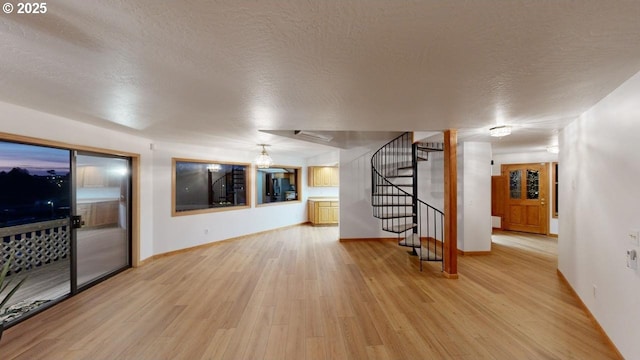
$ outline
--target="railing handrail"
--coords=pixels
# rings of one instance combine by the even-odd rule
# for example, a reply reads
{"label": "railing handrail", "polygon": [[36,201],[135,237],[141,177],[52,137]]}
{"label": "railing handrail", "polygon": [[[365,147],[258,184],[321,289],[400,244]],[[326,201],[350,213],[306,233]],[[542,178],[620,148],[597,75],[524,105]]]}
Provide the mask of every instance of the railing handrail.
{"label": "railing handrail", "polygon": [[[427,152],[440,150],[438,146],[428,144],[422,149],[418,149],[418,145],[412,141],[410,132],[406,132],[389,141],[373,153],[371,160],[371,189],[372,205],[374,205],[374,216],[382,219],[382,230],[398,233],[399,245],[412,247],[413,254],[420,257],[420,267],[422,271],[422,261],[438,261],[444,263],[444,212],[419,198],[417,183],[418,170],[417,165],[419,158],[418,150]],[[396,184],[389,178],[412,177],[411,183]],[[399,196],[406,196],[411,198],[411,203],[398,200],[383,202],[380,197],[385,198],[395,199]],[[413,209],[411,215],[399,208],[409,206]],[[412,229],[412,234],[401,239],[400,234]],[[412,169],[411,175],[399,172],[405,169]],[[381,206],[396,208],[391,210],[386,209],[382,210]],[[426,247],[423,243],[423,235],[427,238]],[[402,188],[412,187],[410,191]]]}
{"label": "railing handrail", "polygon": [[[378,171],[378,169],[374,166],[375,162],[374,160],[381,151],[386,147],[409,133],[404,131],[404,133],[391,140],[384,145],[380,148],[372,155],[371,162],[372,169],[378,177],[380,177],[384,181],[385,185],[390,185],[394,187],[398,191],[406,195],[412,196],[413,195],[404,190],[400,187],[390,181]],[[416,200],[421,203],[434,210],[440,214],[444,216],[444,212],[438,209],[418,198],[416,193]],[[372,194],[374,194],[374,190],[372,187]]]}
{"label": "railing handrail", "polygon": [[428,208],[432,209],[436,212],[443,216],[445,216],[444,215],[443,211],[440,210],[427,203],[422,200],[418,198],[416,198],[417,201],[422,204],[427,206]]}
{"label": "railing handrail", "polygon": [[69,218],[51,220],[7,227],[0,228],[0,238],[1,238],[17,234],[33,232],[34,231],[40,231],[58,227],[65,226],[69,225]]}
{"label": "railing handrail", "polygon": [[407,134],[409,132],[405,132],[393,139],[388,142],[381,147],[372,155],[371,160],[371,164],[373,171],[375,171],[377,175],[381,176],[382,178],[386,180],[386,178],[379,172],[377,170],[374,165],[374,159],[376,159],[379,153],[389,145],[397,140],[398,140]]}

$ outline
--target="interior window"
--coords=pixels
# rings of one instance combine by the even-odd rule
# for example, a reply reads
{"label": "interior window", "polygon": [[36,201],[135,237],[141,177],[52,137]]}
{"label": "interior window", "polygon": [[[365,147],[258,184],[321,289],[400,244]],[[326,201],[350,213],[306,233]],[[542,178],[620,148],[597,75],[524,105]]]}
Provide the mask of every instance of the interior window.
{"label": "interior window", "polygon": [[558,216],[558,162],[553,162],[552,165],[552,189],[553,211],[553,218],[557,218]]}
{"label": "interior window", "polygon": [[299,201],[299,185],[301,182],[301,168],[291,167],[284,167],[275,166],[265,169],[257,169],[256,184],[257,205],[276,203],[281,203],[295,201]]}
{"label": "interior window", "polygon": [[181,215],[193,212],[212,211],[249,206],[248,197],[247,175],[250,164],[234,164],[206,161],[174,159],[174,205],[173,209],[174,215]]}

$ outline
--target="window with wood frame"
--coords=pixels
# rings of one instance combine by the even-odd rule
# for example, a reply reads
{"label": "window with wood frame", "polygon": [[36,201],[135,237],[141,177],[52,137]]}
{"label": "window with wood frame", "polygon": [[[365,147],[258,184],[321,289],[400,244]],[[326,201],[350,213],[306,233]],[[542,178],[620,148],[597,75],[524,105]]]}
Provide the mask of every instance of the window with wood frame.
{"label": "window with wood frame", "polygon": [[558,216],[558,162],[553,162],[552,165],[552,202],[553,200],[552,209],[552,214],[553,218],[557,218]]}
{"label": "window with wood frame", "polygon": [[242,163],[227,163],[204,160],[178,159],[174,158],[172,162],[173,168],[172,178],[173,182],[172,209],[173,216],[193,214],[250,207],[249,178],[251,165]]}
{"label": "window with wood frame", "polygon": [[299,202],[301,198],[300,191],[301,177],[302,169],[298,167],[274,165],[269,168],[263,169],[259,167],[256,171],[256,206],[278,203],[284,203]]}

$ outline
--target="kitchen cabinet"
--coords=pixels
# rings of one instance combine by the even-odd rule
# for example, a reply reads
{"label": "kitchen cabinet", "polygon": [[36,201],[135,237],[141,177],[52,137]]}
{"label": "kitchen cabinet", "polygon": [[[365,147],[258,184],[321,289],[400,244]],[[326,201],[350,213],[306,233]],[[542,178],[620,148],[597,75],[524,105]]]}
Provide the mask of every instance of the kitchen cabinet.
{"label": "kitchen cabinet", "polygon": [[335,187],[339,186],[339,167],[322,167],[310,166],[308,173],[308,185],[311,187]]}
{"label": "kitchen cabinet", "polygon": [[77,214],[80,215],[85,227],[93,227],[113,225],[118,224],[119,208],[119,202],[116,200],[112,201],[101,201],[81,203],[77,204]]}
{"label": "kitchen cabinet", "polygon": [[94,222],[94,226],[98,226],[109,225],[117,224],[118,220],[118,201],[107,201],[95,203]]}
{"label": "kitchen cabinet", "polygon": [[106,171],[103,167],[95,166],[78,166],[77,171],[78,187],[83,188],[93,188],[116,187],[120,187],[123,179],[121,175],[115,172]]}
{"label": "kitchen cabinet", "polygon": [[325,198],[311,199],[308,200],[308,208],[309,222],[313,225],[337,225],[339,221],[339,202],[333,198]]}
{"label": "kitchen cabinet", "polygon": [[82,203],[77,205],[77,215],[81,216],[81,220],[84,222],[84,226],[88,226],[91,221],[92,217],[92,204],[90,203]]}
{"label": "kitchen cabinet", "polygon": [[79,166],[77,171],[78,175],[78,181],[79,187],[88,188],[105,187],[105,177],[103,169],[97,166]]}

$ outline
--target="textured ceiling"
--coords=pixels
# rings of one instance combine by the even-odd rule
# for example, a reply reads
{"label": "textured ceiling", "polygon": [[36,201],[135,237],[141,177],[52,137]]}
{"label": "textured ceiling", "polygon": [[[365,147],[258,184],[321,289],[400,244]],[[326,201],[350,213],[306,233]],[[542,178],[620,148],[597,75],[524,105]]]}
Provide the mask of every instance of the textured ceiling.
{"label": "textured ceiling", "polygon": [[319,152],[322,146],[258,131],[263,130],[371,131],[438,130],[458,127],[462,139],[489,141],[486,129],[502,122],[515,126],[513,135],[496,142],[496,151],[522,147],[542,149],[553,142],[556,130],[582,113],[640,69],[640,1],[441,1],[352,1],[280,1],[97,1],[79,0],[48,2],[48,13],[37,15],[0,14],[0,100],[59,115],[160,140],[248,149],[261,142],[273,143],[270,152]]}

